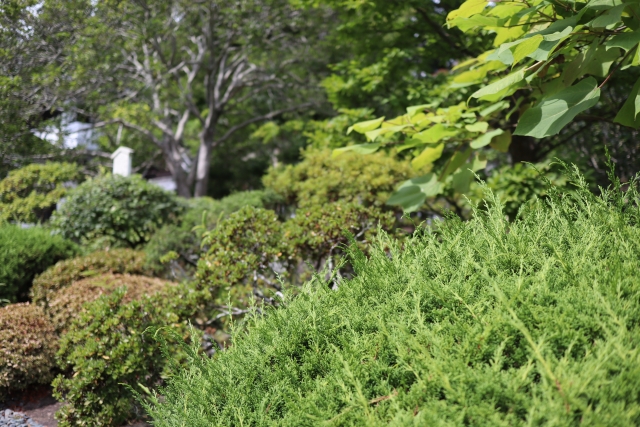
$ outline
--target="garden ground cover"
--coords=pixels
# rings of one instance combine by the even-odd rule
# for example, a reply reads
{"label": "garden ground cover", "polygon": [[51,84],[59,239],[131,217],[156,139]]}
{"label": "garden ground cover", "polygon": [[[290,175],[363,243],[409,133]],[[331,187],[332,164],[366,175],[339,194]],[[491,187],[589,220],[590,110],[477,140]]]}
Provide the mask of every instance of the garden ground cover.
{"label": "garden ground cover", "polygon": [[638,196],[633,184],[628,191],[605,191],[602,197],[593,196],[578,176],[573,178],[581,188],[574,193],[551,192],[548,200],[531,203],[512,224],[504,218],[499,201],[489,194],[486,208],[477,209],[471,221],[463,222],[452,218],[400,245],[392,239],[381,238],[368,258],[354,248],[351,255],[356,277],[342,283],[337,291],[331,290],[319,275],[282,309],[268,310],[266,316],[256,316],[248,331],[235,334],[233,347],[211,359],[202,358],[194,346],[186,369],[175,365],[168,386],[147,406],[156,426],[201,426],[432,425],[436,426],[593,425],[628,426],[640,424],[640,279],[638,273],[640,255]]}

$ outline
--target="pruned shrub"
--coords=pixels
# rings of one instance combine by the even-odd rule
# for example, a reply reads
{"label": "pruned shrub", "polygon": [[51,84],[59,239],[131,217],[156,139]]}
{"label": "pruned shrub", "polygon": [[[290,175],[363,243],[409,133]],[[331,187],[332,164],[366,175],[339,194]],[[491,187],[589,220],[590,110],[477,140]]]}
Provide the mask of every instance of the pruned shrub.
{"label": "pruned shrub", "polygon": [[522,426],[529,425],[577,426],[582,425],[632,426],[640,425],[640,370],[640,281],[637,274],[640,255],[640,197],[633,182],[625,193],[618,187],[596,198],[578,178],[576,193],[550,191],[547,201],[529,206],[525,215],[511,223],[505,219],[499,200],[489,197],[489,210],[477,210],[468,223],[452,218],[438,225],[437,232],[427,231],[416,235],[402,247],[390,239],[381,239],[368,258],[353,247],[352,260],[357,276],[341,283],[337,290],[328,290],[320,276],[285,307],[256,317],[246,332],[236,334],[233,347],[212,360],[193,353],[187,367],[174,371],[168,385],[147,408],[156,426],[195,425],[225,426],[232,425],[280,426],[423,425]]}
{"label": "pruned shrub", "polygon": [[[88,425],[93,426],[116,426],[142,415],[135,403],[132,390],[144,394],[162,383],[168,363],[180,360],[181,344],[191,336],[186,327],[186,321],[196,312],[199,302],[198,293],[186,286],[171,286],[153,295],[127,302],[128,288],[122,287],[87,304],[62,337],[57,358],[60,367],[65,373],[53,380],[54,396],[65,404],[56,414],[60,426]],[[168,346],[175,349],[171,362],[162,352],[157,340],[159,336],[165,337]]]}
{"label": "pruned shrub", "polygon": [[147,182],[139,176],[124,177],[116,175],[107,175],[86,181],[70,192],[65,202],[52,218],[52,224],[64,237],[81,242],[88,242],[100,238],[109,238],[133,248],[146,243],[157,229],[166,224],[173,223],[177,220],[183,208],[175,195]]}
{"label": "pruned shrub", "polygon": [[60,333],[65,332],[75,318],[79,317],[87,303],[94,301],[103,295],[109,295],[119,288],[124,286],[127,290],[122,300],[123,304],[140,299],[144,296],[151,296],[174,284],[160,279],[137,275],[107,273],[101,275],[80,280],[58,290],[52,293],[47,308],[47,313],[50,317],[56,330]]}
{"label": "pruned shrub", "polygon": [[283,197],[288,204],[303,207],[319,206],[338,201],[356,203],[383,208],[388,198],[394,191],[397,183],[413,177],[416,173],[406,161],[400,161],[385,153],[381,152],[365,156],[356,153],[346,152],[337,157],[332,157],[332,151],[309,148],[302,152],[303,159],[300,163],[270,170],[263,180],[266,188],[271,190]]}
{"label": "pruned shrub", "polygon": [[186,209],[177,224],[166,225],[154,234],[144,248],[148,268],[154,271],[155,275],[177,279],[192,277],[198,260],[201,254],[201,238],[205,232],[214,228],[219,220],[224,218],[246,206],[263,207],[264,202],[269,200],[269,196],[263,191],[255,191],[238,192],[219,200],[208,197],[189,199],[185,201]]}
{"label": "pruned shrub", "polygon": [[12,225],[5,224],[0,226],[0,282],[5,286],[0,286],[0,299],[6,299],[12,302],[21,301],[26,301],[35,276],[60,261],[73,256],[78,252],[78,248],[71,242],[60,237],[51,235],[50,231],[37,227],[25,229]]}
{"label": "pruned shrub", "polygon": [[47,384],[53,379],[53,369],[55,365],[55,355],[57,348],[57,338],[53,326],[41,308],[28,303],[13,304],[0,308],[0,401],[10,392],[22,390],[33,384]]}
{"label": "pruned shrub", "polygon": [[100,251],[85,256],[74,258],[61,262],[50,268],[34,279],[31,294],[32,301],[37,304],[46,307],[52,293],[82,279],[107,273],[118,274],[131,274],[144,275],[148,271],[145,267],[145,256],[143,252],[136,251],[129,249],[114,249],[107,251]]}
{"label": "pruned shrub", "polygon": [[56,203],[67,193],[66,184],[70,182],[80,180],[82,176],[77,165],[69,163],[62,163],[48,162],[44,164],[32,164],[16,170],[10,171],[8,176],[0,181],[0,222],[6,221],[28,223],[35,223],[47,220],[55,208]]}

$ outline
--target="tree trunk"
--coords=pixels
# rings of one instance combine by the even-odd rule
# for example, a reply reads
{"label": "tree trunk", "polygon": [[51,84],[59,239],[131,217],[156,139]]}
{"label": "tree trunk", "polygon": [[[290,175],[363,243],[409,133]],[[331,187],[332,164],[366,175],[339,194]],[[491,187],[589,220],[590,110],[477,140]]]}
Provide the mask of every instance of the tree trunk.
{"label": "tree trunk", "polygon": [[172,176],[172,177],[176,184],[177,190],[177,194],[182,197],[189,198],[192,196],[187,173],[186,173],[181,164],[180,156],[172,152],[169,146],[165,143],[162,148],[163,156],[167,167]]}
{"label": "tree trunk", "polygon": [[207,195],[211,150],[211,143],[203,140],[201,141],[197,157],[195,181],[195,186],[194,197],[202,197]]}

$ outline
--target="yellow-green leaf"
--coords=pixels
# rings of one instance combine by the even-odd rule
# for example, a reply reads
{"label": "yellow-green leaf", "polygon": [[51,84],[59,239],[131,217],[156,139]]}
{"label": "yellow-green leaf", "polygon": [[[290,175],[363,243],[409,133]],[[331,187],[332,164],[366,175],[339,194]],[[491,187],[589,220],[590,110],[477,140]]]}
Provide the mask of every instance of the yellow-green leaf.
{"label": "yellow-green leaf", "polygon": [[457,135],[461,130],[454,128],[449,128],[441,124],[436,124],[428,129],[417,134],[413,135],[413,139],[416,139],[424,143],[436,143],[445,138]]}
{"label": "yellow-green leaf", "polygon": [[411,164],[414,169],[418,170],[427,165],[432,163],[441,157],[444,148],[444,144],[442,143],[434,147],[428,147],[417,157],[412,160]]}
{"label": "yellow-green leaf", "polygon": [[518,83],[524,79],[525,71],[522,69],[510,74],[505,77],[494,82],[480,89],[472,94],[471,97],[476,98],[481,98],[488,95],[492,95],[497,93],[509,87]]}
{"label": "yellow-green leaf", "polygon": [[488,127],[489,126],[487,122],[482,121],[474,123],[465,126],[465,129],[470,132],[479,132],[483,133],[487,131]]}
{"label": "yellow-green leaf", "polygon": [[526,39],[521,43],[515,46],[512,51],[513,55],[513,65],[517,64],[521,60],[536,51],[541,42],[545,39],[540,35],[536,35]]}
{"label": "yellow-green leaf", "polygon": [[478,149],[490,144],[493,138],[504,133],[503,129],[495,129],[480,136],[470,143],[470,147],[474,149]]}
{"label": "yellow-green leaf", "polygon": [[383,117],[376,119],[357,123],[352,126],[348,128],[347,133],[348,134],[355,130],[357,132],[363,134],[369,131],[373,130],[377,128],[381,125],[385,118],[386,117]]}

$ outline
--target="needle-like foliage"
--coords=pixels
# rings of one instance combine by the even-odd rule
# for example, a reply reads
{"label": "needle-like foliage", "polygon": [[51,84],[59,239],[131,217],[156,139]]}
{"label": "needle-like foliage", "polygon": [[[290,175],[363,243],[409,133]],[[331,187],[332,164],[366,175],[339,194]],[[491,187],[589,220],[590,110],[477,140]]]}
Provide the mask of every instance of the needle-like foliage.
{"label": "needle-like foliage", "polygon": [[634,183],[623,189],[617,182],[599,198],[590,193],[579,176],[575,176],[577,191],[567,195],[552,190],[547,201],[528,205],[526,213],[510,224],[505,218],[498,199],[488,193],[488,210],[479,209],[468,223],[449,218],[435,230],[416,235],[401,248],[392,239],[382,240],[367,258],[354,247],[351,258],[357,275],[332,291],[319,277],[285,307],[257,317],[248,332],[235,335],[233,347],[211,359],[200,358],[194,346],[187,368],[177,368],[160,397],[146,407],[156,426],[372,426],[376,425],[483,426],[634,426],[640,423],[640,242],[638,194]]}

